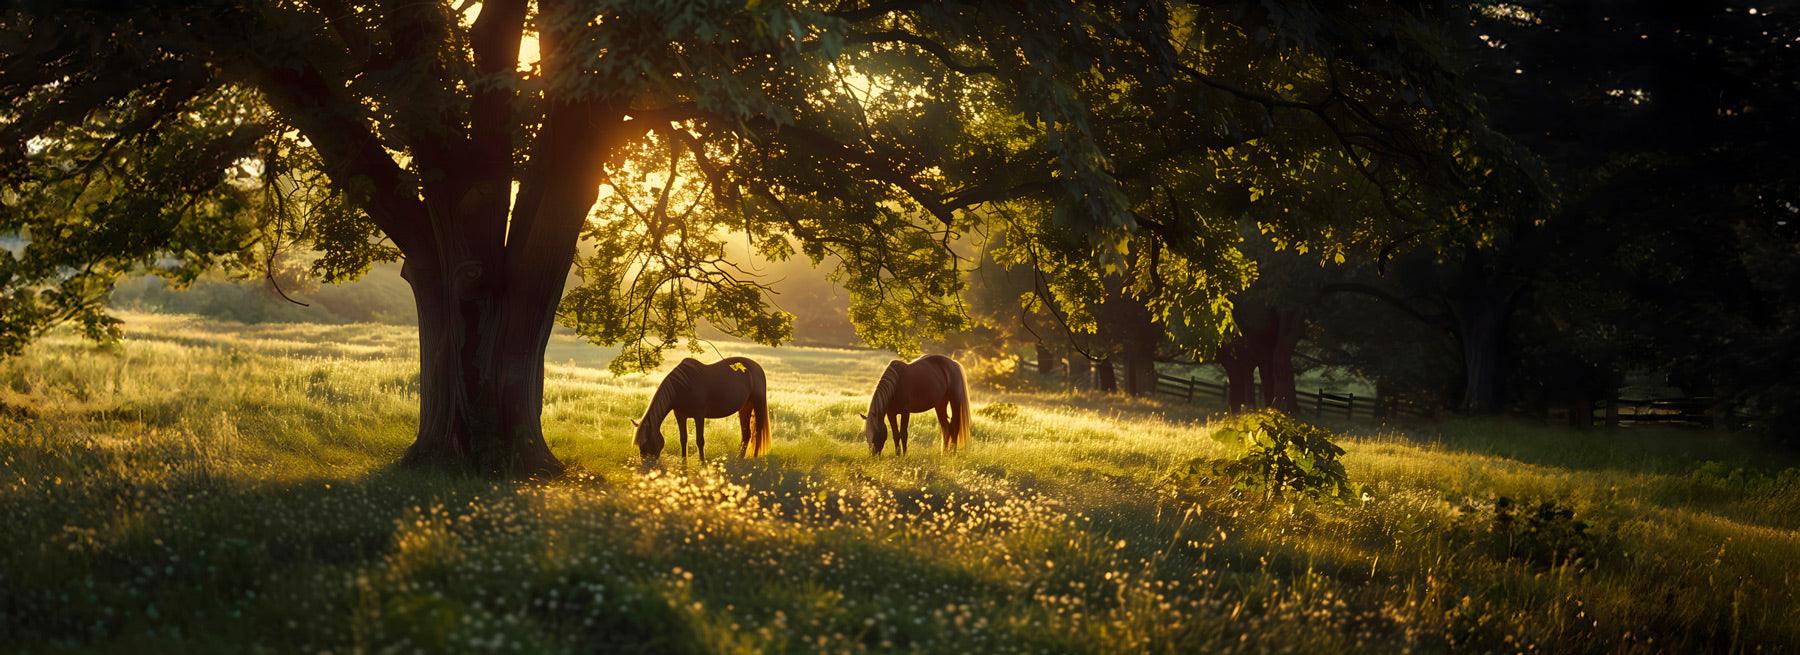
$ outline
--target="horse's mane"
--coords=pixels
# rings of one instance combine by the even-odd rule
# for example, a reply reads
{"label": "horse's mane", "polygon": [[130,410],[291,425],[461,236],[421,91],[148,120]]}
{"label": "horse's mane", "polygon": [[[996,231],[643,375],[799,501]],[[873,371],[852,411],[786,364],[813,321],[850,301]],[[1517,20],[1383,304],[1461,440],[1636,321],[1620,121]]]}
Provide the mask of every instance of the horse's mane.
{"label": "horse's mane", "polygon": [[696,360],[690,358],[684,360],[668,373],[659,385],[645,414],[645,423],[649,423],[666,415],[674,401],[676,394],[688,388],[692,373],[704,365]]}
{"label": "horse's mane", "polygon": [[869,420],[880,420],[876,417],[884,415],[887,406],[898,389],[903,362],[896,360],[891,362],[879,380],[873,394],[867,415]]}

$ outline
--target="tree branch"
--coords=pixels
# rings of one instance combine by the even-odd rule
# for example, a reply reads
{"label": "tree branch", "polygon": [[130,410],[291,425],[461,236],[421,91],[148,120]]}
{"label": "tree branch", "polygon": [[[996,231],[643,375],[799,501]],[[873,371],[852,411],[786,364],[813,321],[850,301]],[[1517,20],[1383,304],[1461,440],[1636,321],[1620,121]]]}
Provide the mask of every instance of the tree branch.
{"label": "tree branch", "polygon": [[861,8],[836,10],[828,13],[830,16],[850,22],[859,22],[884,17],[893,13],[905,11],[914,11],[923,7],[927,3],[914,1],[898,1],[881,3]]}
{"label": "tree branch", "polygon": [[418,197],[418,191],[375,134],[359,103],[345,94],[343,84],[327,81],[315,66],[303,64],[272,65],[255,59],[227,56],[218,59],[233,63],[311,143],[325,164],[325,173],[389,236],[404,254],[423,253],[429,238],[426,208]]}
{"label": "tree branch", "polygon": [[1377,299],[1419,321],[1428,325],[1441,327],[1450,325],[1451,317],[1441,314],[1428,314],[1414,307],[1402,298],[1376,286],[1361,283],[1344,282],[1325,284],[1320,291],[1320,298],[1335,294],[1355,294]]}
{"label": "tree branch", "polygon": [[886,30],[877,32],[853,34],[846,39],[847,43],[858,44],[903,43],[913,46],[928,53],[950,70],[967,75],[986,75],[999,76],[999,69],[992,65],[963,63],[943,44],[920,35],[898,30]]}
{"label": "tree branch", "polygon": [[485,0],[470,33],[478,77],[473,83],[470,122],[471,183],[476,186],[468,190],[474,195],[470,214],[461,218],[460,232],[478,259],[495,260],[505,235],[514,167],[512,134],[514,85],[518,80],[518,56],[527,8],[527,0]]}

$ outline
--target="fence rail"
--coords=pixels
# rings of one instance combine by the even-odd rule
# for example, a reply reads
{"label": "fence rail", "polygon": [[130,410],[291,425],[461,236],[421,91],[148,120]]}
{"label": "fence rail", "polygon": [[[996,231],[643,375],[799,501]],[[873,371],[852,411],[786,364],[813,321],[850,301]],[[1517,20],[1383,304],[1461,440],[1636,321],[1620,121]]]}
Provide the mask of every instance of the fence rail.
{"label": "fence rail", "polygon": [[1618,427],[1642,424],[1663,424],[1686,425],[1709,428],[1718,427],[1741,418],[1727,413],[1711,398],[1696,397],[1680,399],[1634,400],[1630,399],[1610,399],[1595,402],[1590,418],[1609,427]]}
{"label": "fence rail", "polygon": [[[1296,402],[1303,411],[1310,408],[1315,418],[1330,416],[1348,418],[1366,417],[1374,419],[1391,418],[1430,418],[1436,415],[1430,408],[1395,397],[1380,399],[1365,397],[1359,399],[1354,393],[1329,391],[1321,388],[1311,392],[1297,392]],[[1201,400],[1214,400],[1221,403],[1229,403],[1229,385],[1191,376],[1184,377],[1158,373],[1156,391],[1162,394],[1179,398],[1186,402]],[[1251,392],[1253,396],[1260,396],[1260,385],[1252,385]]]}
{"label": "fence rail", "polygon": [[[1617,398],[1595,401],[1589,415],[1590,423],[1612,427],[1629,427],[1639,425],[1680,425],[1707,428],[1740,426],[1748,417],[1724,411],[1712,398],[1696,398],[1643,400]],[[1441,407],[1396,396],[1382,398],[1358,397],[1354,393],[1332,391],[1321,388],[1311,391],[1297,391],[1296,404],[1301,413],[1310,413],[1314,418],[1433,419],[1438,417]],[[1206,401],[1229,404],[1230,389],[1227,384],[1190,376],[1180,376],[1157,372],[1154,390],[1157,394],[1173,397],[1189,403]],[[1261,398],[1261,385],[1252,384],[1250,391],[1252,398]],[[1019,363],[1021,370],[1034,364],[1021,357]]]}

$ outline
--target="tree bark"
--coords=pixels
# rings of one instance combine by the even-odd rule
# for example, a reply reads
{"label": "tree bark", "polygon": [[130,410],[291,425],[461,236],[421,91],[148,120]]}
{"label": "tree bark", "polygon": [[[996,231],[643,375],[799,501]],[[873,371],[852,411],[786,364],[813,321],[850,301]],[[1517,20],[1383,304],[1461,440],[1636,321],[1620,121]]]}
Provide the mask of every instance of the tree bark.
{"label": "tree bark", "polygon": [[1099,391],[1109,393],[1115,393],[1119,390],[1114,365],[1109,359],[1100,361],[1094,363],[1094,381],[1093,388]]}
{"label": "tree bark", "polygon": [[1121,354],[1125,375],[1125,390],[1127,394],[1135,396],[1146,396],[1153,395],[1156,383],[1156,377],[1154,357],[1154,345],[1138,340],[1134,340],[1125,344]]}
{"label": "tree bark", "polygon": [[1293,310],[1271,310],[1268,323],[1256,343],[1259,357],[1257,363],[1260,372],[1264,406],[1292,414],[1298,410],[1293,356],[1300,336],[1302,324],[1300,313]]}
{"label": "tree bark", "polygon": [[1234,414],[1243,412],[1246,407],[1253,409],[1256,405],[1254,376],[1255,360],[1251,355],[1250,348],[1247,337],[1239,335],[1220,348],[1214,358],[1224,370],[1227,378],[1227,403],[1229,411]]}
{"label": "tree bark", "polygon": [[460,229],[480,218],[462,213],[462,207],[497,207],[480,201],[489,184],[442,191],[457,198],[428,197],[433,231],[430,247],[407,250],[404,270],[419,309],[421,361],[420,430],[403,463],[443,466],[499,477],[555,477],[565,469],[547,447],[541,427],[545,353],[582,224],[597,198],[601,158],[630,133],[615,108],[565,103],[550,108],[534,154],[535,165],[523,182],[513,205],[503,248],[471,239]]}
{"label": "tree bark", "polygon": [[1036,367],[1037,371],[1040,375],[1049,375],[1055,372],[1057,361],[1056,353],[1045,344],[1041,343],[1035,344]]}
{"label": "tree bark", "polygon": [[1462,354],[1464,373],[1460,406],[1463,411],[1478,414],[1493,414],[1502,410],[1505,402],[1504,385],[1505,381],[1504,358],[1505,334],[1512,307],[1509,293],[1501,297],[1483,296],[1467,299],[1457,305],[1457,335]]}
{"label": "tree bark", "polygon": [[[516,295],[520,308],[499,301],[491,292],[458,297],[450,291],[457,286],[453,275],[448,276],[427,257],[408,261],[403,271],[413,289],[419,313],[420,355],[420,421],[416,439],[402,460],[404,464],[442,467],[497,477],[555,477],[565,468],[550,451],[542,433],[543,361],[555,304]],[[539,322],[502,320],[508,309],[541,317]]]}

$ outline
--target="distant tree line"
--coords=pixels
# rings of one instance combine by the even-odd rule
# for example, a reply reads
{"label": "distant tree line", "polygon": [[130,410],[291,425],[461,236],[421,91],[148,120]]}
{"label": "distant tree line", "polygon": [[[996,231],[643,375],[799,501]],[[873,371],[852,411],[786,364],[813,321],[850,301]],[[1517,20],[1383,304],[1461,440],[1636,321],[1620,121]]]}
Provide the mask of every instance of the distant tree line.
{"label": "distant tree line", "polygon": [[[1011,326],[1044,357],[1130,370],[1127,381],[1139,380],[1147,351],[1159,359],[1195,359],[1220,366],[1232,383],[1232,404],[1293,408],[1293,371],[1316,366],[1349,371],[1370,380],[1382,394],[1405,394],[1470,414],[1567,410],[1572,422],[1584,424],[1596,400],[1617,396],[1630,377],[1655,377],[1690,397],[1711,398],[1721,412],[1741,413],[1770,434],[1792,439],[1800,421],[1800,297],[1800,166],[1792,143],[1800,143],[1800,23],[1794,13],[1723,2],[1604,2],[1450,3],[1443,11],[1444,52],[1507,156],[1475,167],[1514,167],[1528,181],[1526,192],[1473,220],[1430,214],[1421,221],[1393,220],[1417,214],[1403,194],[1382,196],[1382,224],[1365,237],[1339,239],[1346,259],[1310,257],[1307,244],[1286,243],[1257,216],[1298,211],[1305,199],[1269,187],[1237,212],[1241,253],[1254,262],[1255,282],[1231,295],[1232,328],[1216,347],[1166,323],[1145,331],[1141,299],[1110,294],[1106,318],[1089,330],[1061,330],[1040,284],[1044,267],[974,276],[978,292],[1001,300],[986,304],[985,322]],[[1368,200],[1347,194],[1326,200],[1324,212],[1367,213]],[[1153,387],[1127,382],[1123,390],[1145,394]],[[1003,302],[1020,294],[1042,302]],[[1251,397],[1257,379],[1265,397]]]}

